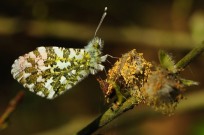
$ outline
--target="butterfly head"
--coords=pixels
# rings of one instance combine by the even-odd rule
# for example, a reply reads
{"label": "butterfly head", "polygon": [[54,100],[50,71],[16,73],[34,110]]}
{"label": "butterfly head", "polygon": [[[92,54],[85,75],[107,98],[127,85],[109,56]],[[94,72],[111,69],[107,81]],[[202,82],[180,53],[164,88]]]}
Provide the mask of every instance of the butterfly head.
{"label": "butterfly head", "polygon": [[104,44],[102,40],[100,38],[96,37],[95,37],[87,44],[89,45],[85,46],[85,51],[89,54],[90,60],[89,69],[91,74],[96,74],[98,70],[99,71],[101,71],[105,68],[104,67],[101,63],[105,61],[106,59],[106,55],[104,56],[102,56],[102,49]]}

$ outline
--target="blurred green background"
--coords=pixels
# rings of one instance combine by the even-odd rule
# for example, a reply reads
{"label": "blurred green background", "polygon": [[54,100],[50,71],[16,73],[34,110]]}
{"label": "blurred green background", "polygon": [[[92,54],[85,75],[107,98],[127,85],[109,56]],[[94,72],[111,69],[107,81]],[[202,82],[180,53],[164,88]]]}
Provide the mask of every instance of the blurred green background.
{"label": "blurred green background", "polygon": [[[95,30],[102,15],[104,7],[108,7],[108,14],[97,34],[105,43],[103,53],[118,57],[134,48],[143,53],[146,59],[158,63],[157,53],[159,49],[164,49],[172,54],[173,58],[177,61],[193,48],[201,43],[204,39],[204,0],[131,0],[127,1],[111,0],[85,0],[81,1],[61,0],[8,0],[4,1],[0,1],[0,63],[0,114],[2,114],[10,101],[20,89],[25,91],[25,96],[9,119],[8,127],[0,132],[1,135],[63,135],[74,134],[107,109],[109,105],[105,104],[103,94],[96,79],[98,77],[105,78],[105,72],[101,72],[95,76],[91,75],[63,95],[51,101],[39,97],[25,89],[13,79],[10,73],[11,67],[15,59],[39,46],[58,46],[70,48],[82,48],[93,38]],[[183,77],[200,82],[199,86],[192,87],[187,89],[186,94],[187,100],[183,100],[175,114],[170,117],[158,113],[154,113],[153,110],[145,106],[141,105],[125,113],[112,122],[95,133],[95,134],[118,135],[130,134],[151,135],[204,135],[204,54],[190,64],[182,74]],[[111,67],[111,63],[105,62],[106,71]],[[108,59],[113,64],[117,59]]]}

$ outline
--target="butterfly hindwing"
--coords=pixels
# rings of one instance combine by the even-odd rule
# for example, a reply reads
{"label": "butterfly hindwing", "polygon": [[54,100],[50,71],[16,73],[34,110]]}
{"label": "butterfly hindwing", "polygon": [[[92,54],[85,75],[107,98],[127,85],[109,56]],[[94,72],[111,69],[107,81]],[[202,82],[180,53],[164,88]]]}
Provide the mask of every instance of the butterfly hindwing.
{"label": "butterfly hindwing", "polygon": [[11,72],[14,78],[25,87],[31,91],[42,97],[44,97],[48,99],[52,99],[63,93],[67,90],[71,88],[83,79],[90,74],[95,74],[99,71],[103,71],[104,67],[101,63],[105,61],[107,57],[107,55],[102,56],[102,52],[101,51],[103,46],[103,42],[99,37],[94,37],[88,44],[84,49],[78,49],[58,47],[38,47],[37,49],[19,57],[18,59],[14,61]]}
{"label": "butterfly hindwing", "polygon": [[35,50],[30,52],[29,53],[19,57],[14,63],[12,67],[12,73],[14,78],[18,80],[22,85],[38,95],[51,99],[63,93],[67,90],[71,88],[84,78],[89,74],[89,66],[88,68],[90,56],[84,49],[78,49],[68,48],[68,49],[60,47],[39,47]]}

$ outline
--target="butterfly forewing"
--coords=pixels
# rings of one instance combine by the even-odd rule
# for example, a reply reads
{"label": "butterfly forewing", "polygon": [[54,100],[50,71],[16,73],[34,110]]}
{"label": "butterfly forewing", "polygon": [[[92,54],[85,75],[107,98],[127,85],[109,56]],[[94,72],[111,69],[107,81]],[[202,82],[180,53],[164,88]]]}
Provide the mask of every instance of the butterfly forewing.
{"label": "butterfly forewing", "polygon": [[52,99],[61,94],[72,87],[84,78],[90,73],[89,68],[89,63],[91,58],[90,54],[83,49],[78,49],[68,48],[68,49],[60,47],[38,47],[37,49],[28,53],[23,56],[21,56],[16,60],[12,66],[12,71],[13,77],[25,87],[36,94],[49,99]]}

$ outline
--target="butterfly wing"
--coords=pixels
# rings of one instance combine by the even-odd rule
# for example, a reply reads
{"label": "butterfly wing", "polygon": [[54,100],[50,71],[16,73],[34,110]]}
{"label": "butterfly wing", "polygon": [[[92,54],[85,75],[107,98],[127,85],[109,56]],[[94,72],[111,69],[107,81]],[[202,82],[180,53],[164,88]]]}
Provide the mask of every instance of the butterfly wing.
{"label": "butterfly wing", "polygon": [[40,96],[48,98],[48,99],[52,99],[63,93],[67,90],[71,88],[79,82],[84,78],[90,73],[89,67],[90,63],[89,63],[91,58],[89,53],[88,53],[83,49],[78,49],[68,48],[68,49],[60,47],[38,47],[37,49],[28,53],[23,56],[21,56],[16,60],[12,66],[11,72],[14,78],[26,88]]}

